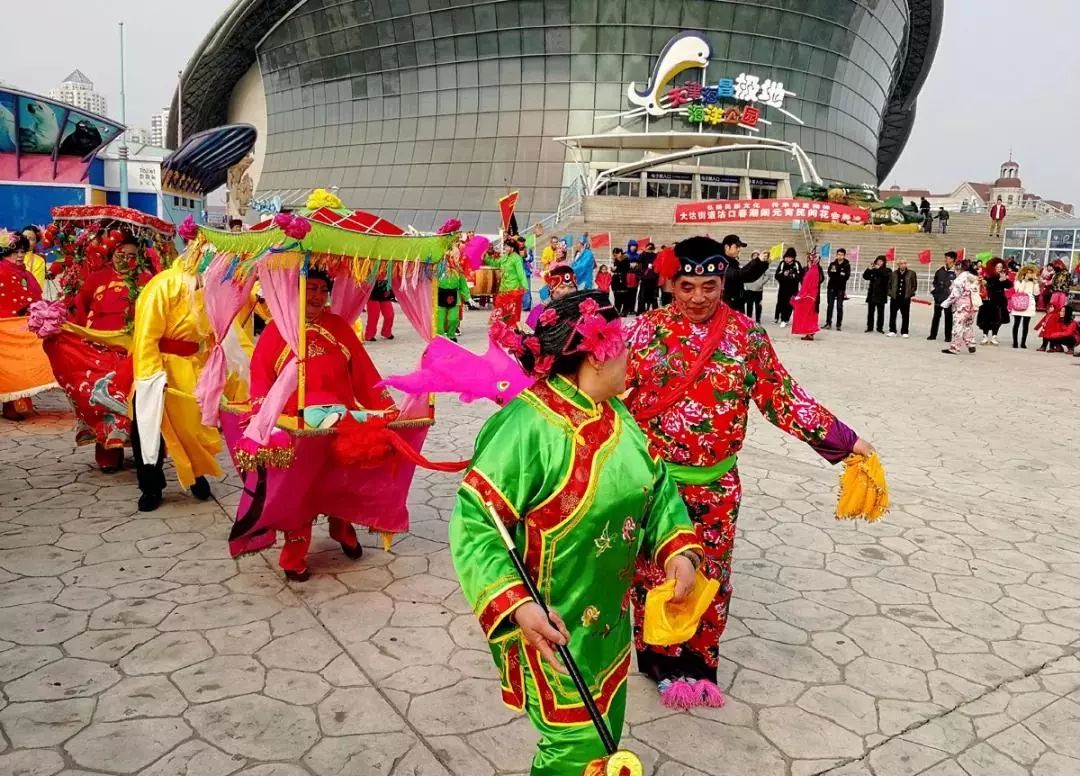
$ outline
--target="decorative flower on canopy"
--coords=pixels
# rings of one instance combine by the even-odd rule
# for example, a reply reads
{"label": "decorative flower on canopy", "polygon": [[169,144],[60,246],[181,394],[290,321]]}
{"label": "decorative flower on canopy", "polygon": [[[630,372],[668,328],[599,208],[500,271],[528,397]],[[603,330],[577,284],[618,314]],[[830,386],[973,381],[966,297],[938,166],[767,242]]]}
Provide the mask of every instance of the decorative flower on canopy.
{"label": "decorative flower on canopy", "polygon": [[322,188],[318,188],[311,193],[306,204],[306,209],[314,211],[324,207],[335,210],[344,208],[344,204],[342,200],[334,194]]}

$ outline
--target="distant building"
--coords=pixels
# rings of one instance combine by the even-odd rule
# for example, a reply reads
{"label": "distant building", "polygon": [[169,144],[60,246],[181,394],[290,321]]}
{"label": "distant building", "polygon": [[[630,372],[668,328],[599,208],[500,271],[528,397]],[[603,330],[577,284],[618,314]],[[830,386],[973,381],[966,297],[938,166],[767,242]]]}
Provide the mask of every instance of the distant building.
{"label": "distant building", "polygon": [[130,127],[124,134],[126,143],[130,146],[136,146],[157,145],[152,138],[152,131],[144,128],[136,127]]}
{"label": "distant building", "polygon": [[934,210],[944,206],[949,212],[983,212],[1000,197],[1007,210],[1028,212],[1040,215],[1071,215],[1075,212],[1073,204],[1044,198],[1026,191],[1019,176],[1020,165],[1011,158],[1001,165],[998,178],[992,182],[963,181],[949,193],[934,194],[924,189],[903,189],[895,185],[880,192],[883,198],[899,195],[906,201],[913,200],[917,203],[925,196]]}
{"label": "distant building", "polygon": [[165,148],[166,147],[166,138],[170,114],[170,109],[166,108],[161,111],[151,116],[150,125],[150,132],[151,144],[155,146]]}
{"label": "distant building", "polygon": [[58,87],[50,90],[49,97],[72,106],[82,111],[103,116],[107,114],[107,103],[105,97],[94,90],[94,83],[83,73],[77,69],[70,74]]}

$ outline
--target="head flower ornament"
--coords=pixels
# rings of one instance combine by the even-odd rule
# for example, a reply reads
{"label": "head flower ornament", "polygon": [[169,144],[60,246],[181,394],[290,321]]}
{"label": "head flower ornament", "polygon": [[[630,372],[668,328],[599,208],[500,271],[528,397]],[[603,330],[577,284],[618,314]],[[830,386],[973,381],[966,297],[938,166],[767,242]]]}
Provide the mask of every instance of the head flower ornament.
{"label": "head flower ornament", "polygon": [[319,188],[312,191],[306,203],[306,209],[314,211],[324,207],[335,210],[344,208],[344,204],[342,200],[334,194],[323,188]]}
{"label": "head flower ornament", "polygon": [[5,250],[13,246],[17,240],[18,236],[15,232],[5,229],[0,229],[0,250]]}
{"label": "head flower ornament", "polygon": [[192,241],[198,235],[198,227],[192,215],[188,215],[181,224],[177,230],[180,237],[186,242]]}
{"label": "head flower ornament", "polygon": [[582,352],[591,354],[597,361],[603,363],[618,357],[626,350],[626,344],[621,319],[617,318],[608,321],[601,313],[601,309],[595,300],[587,299],[579,306],[582,316],[575,326],[575,332],[581,337],[578,346],[569,352]]}
{"label": "head flower ornament", "polygon": [[459,219],[451,218],[446,221],[439,229],[437,233],[439,235],[451,234],[460,230],[462,223]]}

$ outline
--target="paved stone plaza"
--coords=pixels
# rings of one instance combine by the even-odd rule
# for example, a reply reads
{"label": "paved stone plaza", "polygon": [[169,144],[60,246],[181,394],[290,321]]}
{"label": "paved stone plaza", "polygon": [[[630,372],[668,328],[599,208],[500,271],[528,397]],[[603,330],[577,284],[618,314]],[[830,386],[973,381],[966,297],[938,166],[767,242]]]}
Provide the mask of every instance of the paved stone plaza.
{"label": "paved stone plaza", "polygon": [[[940,343],[926,343],[927,310],[918,306],[912,340],[862,334],[863,305],[852,302],[847,331],[805,344],[770,326],[784,361],[812,392],[879,447],[892,483],[893,511],[879,525],[839,524],[833,518],[838,472],[755,416],[741,464],[746,490],[735,563],[733,615],[721,645],[726,708],[675,714],[661,707],[647,681],[631,677],[626,743],[657,776],[870,776],[1076,776],[1080,771],[1080,476],[1078,470],[1080,360],[1006,348],[981,348],[976,357],[943,357]],[[421,473],[412,495],[413,530],[384,555],[368,535],[364,559],[349,562],[319,527],[310,582],[286,585],[271,554],[230,560],[225,540],[237,499],[236,477],[214,485],[217,500],[201,504],[171,488],[158,513],[138,515],[133,472],[106,477],[93,469],[90,449],[74,450],[64,398],[38,397],[41,415],[25,425],[0,425],[0,775],[11,776],[95,773],[210,776],[485,776],[527,773],[535,737],[527,721],[504,710],[485,643],[456,582],[447,547],[447,523],[458,480],[452,475]],[[434,459],[466,457],[489,404],[459,406],[447,399],[425,452]],[[370,347],[382,371],[408,371],[421,347],[413,336]],[[482,348],[484,315],[467,317],[465,343]]]}

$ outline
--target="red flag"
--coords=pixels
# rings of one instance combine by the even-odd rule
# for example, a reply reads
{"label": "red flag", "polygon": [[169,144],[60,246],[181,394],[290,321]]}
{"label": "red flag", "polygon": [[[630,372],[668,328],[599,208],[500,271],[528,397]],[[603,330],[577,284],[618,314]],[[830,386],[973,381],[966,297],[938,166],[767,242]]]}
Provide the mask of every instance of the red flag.
{"label": "red flag", "polygon": [[639,251],[643,251],[646,247],[652,241],[650,236],[645,236],[637,238],[638,247]]}
{"label": "red flag", "polygon": [[499,200],[499,206],[501,214],[503,231],[509,230],[510,222],[516,207],[519,196],[519,192],[512,192]]}
{"label": "red flag", "polygon": [[611,236],[610,232],[604,232],[593,235],[590,235],[590,245],[594,250],[611,248]]}
{"label": "red flag", "polygon": [[932,260],[932,254],[931,250],[926,250],[919,252],[918,256],[918,260],[920,264],[929,265]]}
{"label": "red flag", "polygon": [[895,248],[890,247],[886,251],[885,256],[887,262],[891,262],[895,261],[896,255]]}
{"label": "red flag", "polygon": [[965,249],[961,248],[956,251],[957,255],[957,261],[963,261],[965,258]]}

